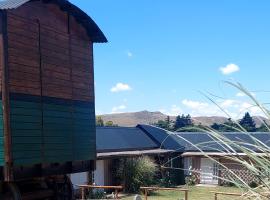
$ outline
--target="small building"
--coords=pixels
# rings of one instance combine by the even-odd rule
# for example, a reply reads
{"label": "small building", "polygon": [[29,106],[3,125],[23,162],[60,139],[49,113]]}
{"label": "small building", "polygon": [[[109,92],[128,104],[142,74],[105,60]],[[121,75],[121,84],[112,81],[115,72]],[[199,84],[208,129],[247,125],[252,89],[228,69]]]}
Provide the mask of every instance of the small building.
{"label": "small building", "polygon": [[[93,174],[73,174],[71,177],[73,184],[83,184],[87,182],[91,182],[97,185],[114,185],[118,183],[114,176],[115,172],[115,167],[121,158],[132,158],[142,156],[148,156],[154,160],[159,164],[167,162],[181,153],[182,149],[179,149],[179,145],[175,139],[168,138],[163,144],[162,142],[167,136],[164,130],[155,128],[155,127],[144,125],[139,125],[135,127],[97,127],[96,130],[97,159],[96,164],[96,169]],[[183,177],[179,177],[182,173],[176,173],[172,170],[170,170],[170,174],[177,184],[183,184]],[[153,136],[153,130],[162,131]],[[170,165],[176,164],[182,162],[176,162],[177,158]],[[178,178],[174,178],[174,174],[176,174]],[[152,134],[149,133],[150,130]]]}
{"label": "small building", "polygon": [[[221,185],[225,183],[224,179],[228,179],[230,175],[228,169],[239,176],[247,183],[249,184],[256,180],[256,177],[246,168],[238,162],[232,160],[228,157],[238,158],[237,157],[243,160],[248,160],[248,156],[239,149],[233,146],[230,150],[223,144],[208,133],[198,132],[191,133],[185,132],[187,133],[176,133],[177,139],[179,144],[185,148],[184,152],[182,153],[183,163],[185,171],[185,175],[190,175],[193,171],[197,179],[197,183],[204,184],[208,184]],[[246,148],[253,151],[255,155],[264,155],[259,149],[255,148],[255,142],[253,138],[263,143],[268,146],[270,146],[270,137],[269,133],[264,132],[248,133],[232,132],[227,133],[222,133],[228,140],[236,144],[241,144]],[[226,167],[227,169],[223,168]]]}
{"label": "small building", "polygon": [[[148,125],[138,125],[135,127],[130,128],[126,127],[97,127],[96,131],[97,151],[97,156],[96,169],[93,175],[93,182],[98,185],[109,185],[116,184],[113,176],[115,163],[120,159],[126,157],[133,157],[147,155],[154,159],[163,160],[163,163],[157,162],[159,164],[168,163],[164,166],[169,171],[172,182],[179,185],[185,183],[185,177],[195,175],[196,179],[196,183],[204,184],[221,185],[226,183],[217,177],[225,178],[229,178],[229,172],[217,163],[220,163],[237,174],[248,183],[254,181],[256,177],[240,164],[225,157],[232,156],[237,156],[243,159],[247,159],[246,155],[238,149],[233,149],[234,153],[226,150],[222,144],[213,138],[210,134],[201,132],[171,132],[163,129]],[[270,137],[269,133],[241,133],[221,133],[231,141],[246,143],[246,148],[252,148],[253,141],[251,136],[256,138],[261,141],[270,146]],[[253,149],[256,154],[262,154],[257,149]]]}

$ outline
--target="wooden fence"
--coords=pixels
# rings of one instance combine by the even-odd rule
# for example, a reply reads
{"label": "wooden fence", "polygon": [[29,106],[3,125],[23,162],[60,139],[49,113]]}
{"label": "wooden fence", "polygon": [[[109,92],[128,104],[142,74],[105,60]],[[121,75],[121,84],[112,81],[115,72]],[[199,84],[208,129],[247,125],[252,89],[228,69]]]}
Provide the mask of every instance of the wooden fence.
{"label": "wooden fence", "polygon": [[104,186],[88,185],[77,185],[81,190],[81,200],[85,200],[85,190],[88,189],[114,189],[115,191],[115,199],[119,199],[119,190],[123,190],[123,186]]}
{"label": "wooden fence", "polygon": [[167,191],[175,191],[184,192],[184,196],[185,196],[184,200],[188,200],[188,189],[178,188],[168,188],[152,187],[140,187],[140,189],[144,191],[145,199],[146,200],[147,200],[147,198],[149,191],[163,190],[164,192],[164,190]]}

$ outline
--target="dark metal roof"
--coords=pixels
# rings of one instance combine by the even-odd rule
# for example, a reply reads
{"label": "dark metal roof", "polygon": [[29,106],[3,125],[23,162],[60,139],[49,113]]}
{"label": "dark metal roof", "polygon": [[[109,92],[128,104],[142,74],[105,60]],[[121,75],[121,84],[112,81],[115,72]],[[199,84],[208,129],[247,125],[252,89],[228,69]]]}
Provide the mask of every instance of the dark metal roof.
{"label": "dark metal roof", "polygon": [[[140,151],[150,149],[160,149],[172,151],[180,153],[189,152],[200,152],[199,148],[204,152],[213,152],[217,153],[226,152],[231,152],[235,151],[241,153],[242,151],[235,145],[231,144],[233,150],[228,151],[228,149],[224,148],[224,144],[213,138],[209,133],[197,132],[172,132],[149,125],[139,125],[136,127],[131,128],[125,127],[98,127],[96,132],[97,136],[97,152],[117,152],[116,154],[122,155],[124,151],[134,151],[132,154],[136,151]],[[251,138],[253,137],[262,142],[270,148],[270,133],[263,132],[249,133],[243,133],[235,132],[233,133],[220,133],[234,143],[247,148],[255,152],[260,153],[261,151],[254,147],[255,141]]]}
{"label": "dark metal roof", "polygon": [[[209,133],[197,132],[192,133],[188,132],[184,132],[186,133],[174,133],[179,137],[176,137],[178,142],[180,145],[185,147],[185,152],[195,152],[199,151],[198,146],[202,151],[207,152],[223,152],[228,151],[228,148],[218,140],[213,138]],[[231,133],[220,133],[224,136],[229,139],[229,140],[231,144],[230,145],[233,149],[233,150],[237,152],[241,152],[241,150],[236,146],[238,145],[242,146],[256,152],[260,152],[254,145],[256,144],[253,138],[251,137],[253,137],[262,142],[269,147],[270,147],[270,133],[263,132],[249,133],[229,132]]]}
{"label": "dark metal roof", "polygon": [[[70,13],[71,15],[75,17],[75,18],[86,30],[92,42],[107,42],[107,40],[105,36],[94,21],[83,11],[79,8],[68,1],[66,0],[41,0],[45,3],[53,3],[59,5],[61,9],[65,11]],[[15,9],[30,1],[36,1],[34,0],[0,0],[0,10],[13,9]]]}
{"label": "dark metal roof", "polygon": [[168,149],[177,151],[178,152],[183,152],[184,148],[183,147],[178,141],[178,140],[177,136],[173,133],[169,131],[149,125],[141,125],[141,124],[137,126],[137,127],[141,128],[145,133],[155,141],[158,142],[160,147],[164,149]]}
{"label": "dark metal roof", "polygon": [[135,127],[130,128],[128,127],[97,127],[96,130],[96,138],[97,152],[118,152],[136,150],[144,150],[158,148],[160,147],[149,137],[139,128]]}

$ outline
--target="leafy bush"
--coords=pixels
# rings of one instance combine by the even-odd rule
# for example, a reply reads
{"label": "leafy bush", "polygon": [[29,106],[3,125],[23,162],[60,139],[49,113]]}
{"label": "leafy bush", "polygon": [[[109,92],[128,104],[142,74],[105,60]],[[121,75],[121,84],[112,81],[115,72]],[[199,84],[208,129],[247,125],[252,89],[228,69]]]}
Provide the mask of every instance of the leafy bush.
{"label": "leafy bush", "polygon": [[163,177],[157,181],[158,185],[161,187],[170,187],[174,186],[171,180],[171,177],[169,171],[167,171],[165,172]]}
{"label": "leafy bush", "polygon": [[154,177],[157,171],[157,165],[148,157],[140,157],[136,158],[129,158],[121,159],[117,173],[117,175],[121,180],[126,192],[134,193],[139,191],[141,186],[149,186],[154,183]]}
{"label": "leafy bush", "polygon": [[196,183],[196,176],[194,175],[190,175],[192,176],[187,176],[185,179],[185,181],[186,185],[191,186],[195,185]]}
{"label": "leafy bush", "polygon": [[253,180],[250,184],[249,182],[249,186],[252,188],[254,188],[258,187],[258,183],[254,181]]}
{"label": "leafy bush", "polygon": [[87,197],[87,199],[105,199],[106,195],[106,194],[103,189],[97,189],[93,191],[92,190],[88,192]]}

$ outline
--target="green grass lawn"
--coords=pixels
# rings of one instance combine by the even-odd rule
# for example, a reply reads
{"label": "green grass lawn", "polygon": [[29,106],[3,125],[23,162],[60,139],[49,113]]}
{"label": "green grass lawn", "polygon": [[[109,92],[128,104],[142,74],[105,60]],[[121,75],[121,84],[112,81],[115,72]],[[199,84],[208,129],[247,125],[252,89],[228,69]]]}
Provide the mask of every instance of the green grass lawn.
{"label": "green grass lawn", "polygon": [[[188,200],[214,200],[214,194],[211,193],[211,191],[225,192],[238,193],[241,191],[237,188],[233,187],[223,187],[219,186],[215,187],[195,186],[191,186],[193,187],[188,187],[189,191]],[[183,192],[169,191],[161,191],[159,192],[155,192],[149,196],[148,195],[148,200],[181,200],[185,197]],[[240,199],[239,197],[229,196],[219,196],[218,200],[229,200]],[[134,195],[129,195],[125,197],[120,198],[126,200],[133,200]]]}

